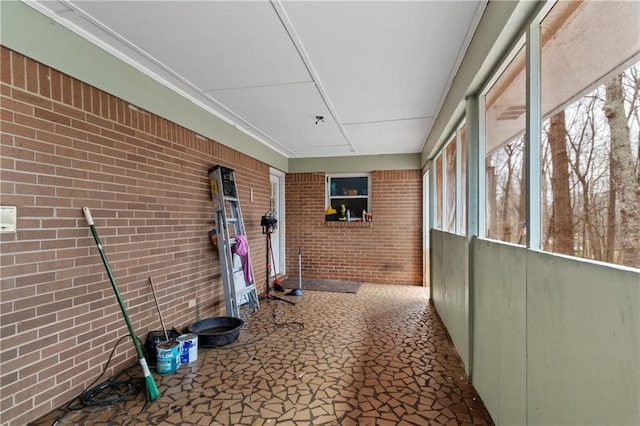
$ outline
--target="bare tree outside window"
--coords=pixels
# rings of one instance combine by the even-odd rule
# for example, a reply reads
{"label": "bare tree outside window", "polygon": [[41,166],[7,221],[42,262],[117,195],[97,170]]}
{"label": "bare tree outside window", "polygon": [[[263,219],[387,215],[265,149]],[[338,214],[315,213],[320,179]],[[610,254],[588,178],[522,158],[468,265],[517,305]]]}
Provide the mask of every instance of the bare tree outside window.
{"label": "bare tree outside window", "polygon": [[487,228],[487,236],[494,239],[521,244],[525,243],[523,214],[520,209],[524,209],[521,195],[524,191],[525,187],[523,179],[524,159],[524,134],[516,138],[496,151],[487,158],[488,167],[486,167],[487,179],[487,204],[492,209],[491,214],[487,216],[488,223]]}
{"label": "bare tree outside window", "polygon": [[[640,183],[638,177],[638,112],[640,99],[637,95],[639,79],[633,80],[640,67],[639,63],[618,74],[571,104],[545,122],[543,134],[543,153],[551,152],[552,162],[543,154],[543,182],[551,182],[551,190],[543,184],[544,249],[557,252],[637,267],[640,263]],[[563,218],[571,217],[572,224],[567,220],[559,226],[558,210],[564,212]],[[569,228],[573,240],[571,250],[567,244]],[[561,174],[563,187],[555,182]],[[568,167],[569,175],[562,175]],[[567,120],[560,120],[559,116],[565,116]],[[567,193],[571,198],[567,204]],[[557,154],[564,150],[565,154]]]}
{"label": "bare tree outside window", "polygon": [[467,198],[467,169],[468,165],[467,156],[468,143],[467,136],[467,129],[466,124],[460,129],[460,135],[461,163],[460,167],[461,173],[460,180],[461,178],[461,192],[460,196],[461,202],[461,214],[460,216],[462,220],[460,224],[461,234],[466,235],[466,225],[467,203],[466,196]]}
{"label": "bare tree outside window", "polygon": [[[540,186],[541,230],[526,230],[541,233],[542,248],[548,251],[640,268],[640,84],[640,26],[637,21],[640,11],[640,2],[579,2],[565,1],[556,3],[540,24],[541,42],[541,109],[542,113]],[[485,162],[487,237],[517,243],[524,243],[526,201],[524,164],[526,65],[523,47],[511,60],[485,95],[485,139],[487,151]]]}
{"label": "bare tree outside window", "polygon": [[552,220],[553,251],[560,253],[574,255],[574,239],[573,220],[570,190],[569,173],[568,168],[569,164],[567,152],[567,134],[564,110],[551,116],[547,132],[547,136],[550,148],[552,168],[552,173],[550,177],[553,196],[551,216]]}
{"label": "bare tree outside window", "polygon": [[[611,146],[611,171],[613,187],[609,189],[616,191],[620,214],[620,238],[622,263],[631,266],[640,267],[640,185],[638,181],[636,169],[638,158],[634,159],[627,116],[624,105],[625,97],[623,86],[623,80],[624,74],[618,74],[606,83],[606,101],[603,109],[609,125]],[[636,93],[638,88],[634,88]]]}
{"label": "bare tree outside window", "polygon": [[638,143],[640,131],[640,30],[637,21],[640,5],[636,2],[558,2],[541,23],[542,44],[541,65],[542,108],[543,112],[541,177],[543,249],[561,253],[636,267],[640,267],[640,163]]}
{"label": "bare tree outside window", "polygon": [[513,243],[526,244],[525,232],[526,228],[525,219],[526,210],[525,175],[524,161],[526,88],[525,83],[526,49],[522,48],[515,56],[498,78],[486,95],[485,126],[486,149],[485,164],[487,237]]}
{"label": "bare tree outside window", "polygon": [[456,168],[456,147],[455,138],[450,142],[445,149],[446,161],[446,201],[446,225],[445,229],[455,234],[456,226],[456,181],[457,177]]}
{"label": "bare tree outside window", "polygon": [[439,155],[435,162],[435,170],[436,192],[436,206],[435,229],[443,229],[443,173],[443,164],[442,155]]}

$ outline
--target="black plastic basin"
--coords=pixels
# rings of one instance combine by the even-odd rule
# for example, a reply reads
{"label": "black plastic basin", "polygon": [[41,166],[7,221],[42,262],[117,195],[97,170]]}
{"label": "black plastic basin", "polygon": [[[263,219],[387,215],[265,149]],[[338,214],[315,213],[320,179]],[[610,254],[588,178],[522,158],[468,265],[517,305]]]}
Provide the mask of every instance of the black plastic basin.
{"label": "black plastic basin", "polygon": [[198,345],[201,347],[218,347],[227,345],[233,342],[237,339],[244,324],[244,320],[234,317],[214,317],[201,320],[194,323],[189,327],[189,331],[198,335]]}

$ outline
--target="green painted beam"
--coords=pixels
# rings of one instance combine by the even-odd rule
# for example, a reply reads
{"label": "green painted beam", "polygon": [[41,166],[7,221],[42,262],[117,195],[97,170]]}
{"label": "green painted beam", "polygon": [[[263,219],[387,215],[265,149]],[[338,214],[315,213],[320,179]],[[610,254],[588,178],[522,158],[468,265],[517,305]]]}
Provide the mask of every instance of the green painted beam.
{"label": "green painted beam", "polygon": [[293,158],[289,160],[289,172],[313,172],[336,173],[361,173],[370,172],[376,170],[409,170],[420,169],[420,153],[413,154],[381,155],[355,156],[333,157],[303,158]]}

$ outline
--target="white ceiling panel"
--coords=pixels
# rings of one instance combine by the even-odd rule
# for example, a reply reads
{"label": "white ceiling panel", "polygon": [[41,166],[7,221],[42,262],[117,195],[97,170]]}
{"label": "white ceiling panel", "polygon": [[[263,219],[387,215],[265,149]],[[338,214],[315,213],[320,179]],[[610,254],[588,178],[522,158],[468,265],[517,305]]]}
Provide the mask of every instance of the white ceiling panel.
{"label": "white ceiling panel", "polygon": [[[270,86],[220,91],[216,91],[213,96],[232,110],[273,138],[281,142],[297,155],[307,147],[312,147],[317,151],[321,151],[326,147],[327,151],[323,156],[334,155],[331,151],[337,147],[350,147],[335,122],[331,118],[313,82],[287,85]],[[323,120],[316,123],[316,116],[324,116]]]}
{"label": "white ceiling panel", "polygon": [[[28,4],[208,111],[288,157],[312,157],[406,153],[419,153],[437,114],[486,1],[293,1],[269,0],[229,1],[147,1],[25,0]],[[323,116],[324,120],[315,125],[317,115]]]}
{"label": "white ceiling panel", "polygon": [[404,120],[390,122],[383,122],[345,126],[351,140],[358,154],[363,155],[413,153],[421,150],[423,142],[427,134],[433,123],[433,118],[426,118],[422,119]]}
{"label": "white ceiling panel", "polygon": [[192,83],[204,90],[232,88],[294,82],[310,81],[310,77],[273,8],[268,1],[128,1],[124,2],[102,1],[74,1],[73,5],[104,25]]}
{"label": "white ceiling panel", "polygon": [[333,102],[340,119],[345,123],[401,119],[434,116],[464,45],[468,29],[475,15],[479,3],[452,1],[393,2],[288,2],[283,2],[284,8]]}

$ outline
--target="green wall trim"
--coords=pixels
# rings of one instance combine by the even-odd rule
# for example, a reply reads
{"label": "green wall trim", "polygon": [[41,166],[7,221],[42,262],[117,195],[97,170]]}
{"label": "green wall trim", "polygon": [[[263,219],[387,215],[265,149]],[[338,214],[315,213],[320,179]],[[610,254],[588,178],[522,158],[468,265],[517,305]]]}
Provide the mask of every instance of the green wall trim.
{"label": "green wall trim", "polygon": [[303,158],[293,158],[289,159],[289,172],[314,172],[337,173],[359,173],[370,172],[376,170],[415,170],[421,168],[420,161],[420,153],[413,154],[379,155],[357,156],[333,157]]}
{"label": "green wall trim", "polygon": [[0,2],[0,13],[1,25],[0,42],[5,46],[28,57],[120,98],[140,108],[167,119],[210,139],[257,159],[277,169],[288,172],[288,158],[265,145],[139,71],[133,67],[24,3],[17,1],[4,1]]}

